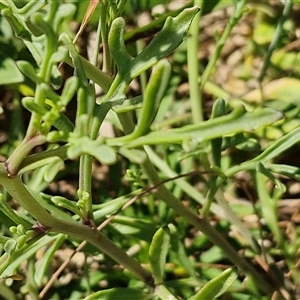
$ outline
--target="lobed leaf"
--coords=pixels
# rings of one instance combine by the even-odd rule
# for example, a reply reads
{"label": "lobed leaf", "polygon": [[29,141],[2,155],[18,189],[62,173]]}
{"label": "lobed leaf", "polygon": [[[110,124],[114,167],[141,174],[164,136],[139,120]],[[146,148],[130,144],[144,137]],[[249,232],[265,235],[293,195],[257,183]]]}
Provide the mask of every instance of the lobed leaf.
{"label": "lobed leaf", "polygon": [[159,33],[145,48],[137,57],[133,58],[127,52],[124,41],[124,31],[125,23],[122,18],[118,18],[113,21],[110,32],[108,41],[111,51],[111,53],[118,67],[118,73],[104,101],[108,100],[113,96],[120,94],[124,94],[126,88],[133,79],[157,63],[161,59],[166,57],[174,51],[182,42],[187,32],[194,17],[200,11],[199,7],[194,7],[183,10],[176,18],[168,17],[162,29]]}
{"label": "lobed leaf", "polygon": [[[230,113],[230,114],[199,123],[200,124],[187,125],[177,129],[172,129],[167,131],[153,132],[129,142],[125,146],[130,148],[139,147],[145,145],[153,145],[171,143],[181,143],[185,141],[192,143],[198,143],[211,140],[229,135],[247,131],[253,131],[261,127],[272,124],[283,117],[282,113],[276,110],[269,108],[263,108],[250,112],[246,112],[243,108],[239,108]],[[114,142],[118,141],[116,138]]]}
{"label": "lobed leaf", "polygon": [[107,164],[111,164],[115,162],[117,158],[117,156],[115,150],[111,147],[105,144],[103,144],[103,141],[99,140],[92,140],[87,137],[82,137],[80,138],[75,138],[71,140],[71,144],[67,151],[67,154],[70,159],[73,159],[83,154],[89,154],[93,156],[100,162]]}

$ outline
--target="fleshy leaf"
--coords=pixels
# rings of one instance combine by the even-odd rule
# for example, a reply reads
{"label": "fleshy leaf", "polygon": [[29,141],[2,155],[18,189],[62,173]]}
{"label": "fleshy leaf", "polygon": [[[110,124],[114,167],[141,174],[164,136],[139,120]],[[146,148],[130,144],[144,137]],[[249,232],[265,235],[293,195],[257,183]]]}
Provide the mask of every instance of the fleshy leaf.
{"label": "fleshy leaf", "polygon": [[80,138],[72,139],[71,145],[68,149],[67,154],[70,159],[73,159],[83,154],[89,154],[93,156],[99,161],[106,164],[110,164],[115,163],[116,159],[117,159],[117,155],[114,149],[111,147],[105,144],[100,140],[92,140],[87,137],[82,137]]}
{"label": "fleshy leaf", "polygon": [[230,268],[221,273],[220,275],[216,277],[211,280],[206,284],[204,286],[192,299],[195,300],[200,300],[215,299],[221,295],[227,290],[229,286],[233,284],[237,277],[237,274],[233,268]]}
{"label": "fleshy leaf", "polygon": [[46,182],[50,182],[53,181],[53,180],[61,168],[63,167],[64,163],[62,159],[58,157],[53,157],[52,159],[51,157],[51,162],[47,165],[45,167],[44,178]]}
{"label": "fleshy leaf", "polygon": [[[269,108],[261,108],[252,112],[245,112],[244,108],[239,108],[230,113],[230,114],[199,123],[200,124],[187,125],[177,129],[172,129],[167,131],[153,132],[149,133],[148,135],[142,136],[126,144],[128,148],[139,147],[145,145],[167,143],[180,143],[184,142],[193,143],[199,143],[206,140],[207,141],[217,138],[241,132],[253,131],[263,126],[266,126],[272,124],[283,117],[282,113],[276,110]],[[115,139],[112,144],[117,144],[118,139]]]}
{"label": "fleshy leaf", "polygon": [[156,283],[159,284],[163,282],[164,273],[167,253],[168,253],[168,249],[170,244],[170,231],[168,227],[164,227],[166,228],[161,228],[157,231],[153,237],[152,242],[150,246],[149,253],[149,261],[152,272]]}
{"label": "fleshy leaf", "polygon": [[62,207],[80,216],[82,216],[82,215],[76,204],[76,202],[72,201],[69,200],[63,197],[59,196],[55,196],[51,198],[51,201],[58,206]]}
{"label": "fleshy leaf", "polygon": [[112,55],[118,67],[118,73],[104,101],[110,99],[113,95],[124,94],[126,88],[133,79],[157,63],[161,59],[166,57],[174,51],[182,42],[188,30],[193,19],[200,9],[199,7],[194,7],[183,10],[176,18],[168,17],[162,29],[159,33],[146,47],[137,57],[133,58],[127,52],[124,41],[124,31],[125,23],[123,19],[118,18],[113,21],[108,40]]}
{"label": "fleshy leaf", "polygon": [[290,148],[294,145],[298,143],[300,140],[300,128],[296,128],[296,129],[283,136],[272,144],[263,152],[251,161],[259,161],[264,162],[270,160],[279,155]]}

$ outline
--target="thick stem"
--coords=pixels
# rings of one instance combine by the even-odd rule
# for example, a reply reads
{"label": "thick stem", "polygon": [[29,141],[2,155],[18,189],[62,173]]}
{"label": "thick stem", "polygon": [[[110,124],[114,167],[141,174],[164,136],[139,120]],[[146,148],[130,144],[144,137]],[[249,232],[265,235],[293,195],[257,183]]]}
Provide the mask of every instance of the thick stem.
{"label": "thick stem", "polygon": [[16,175],[23,160],[26,156],[33,148],[46,142],[46,137],[41,135],[37,135],[29,139],[25,138],[21,143],[14,151],[10,157],[8,159],[5,164],[5,167],[7,172],[9,176],[14,176]]}
{"label": "thick stem", "polygon": [[33,217],[46,228],[50,231],[66,234],[89,242],[116,261],[121,265],[126,268],[135,276],[146,283],[153,286],[153,281],[151,273],[146,270],[135,260],[126,253],[126,252],[119,248],[110,240],[100,232],[96,230],[81,224],[74,221],[64,220],[56,218],[47,212],[45,208],[30,194],[19,177],[8,177],[5,166],[2,162],[0,165],[0,182],[9,193]]}
{"label": "thick stem", "polygon": [[92,179],[92,166],[93,158],[90,154],[85,154],[80,157],[80,162],[79,183],[79,191],[80,193],[84,192],[88,193],[88,199],[84,200],[84,206],[82,209],[85,221],[85,222],[89,222],[86,224],[94,224],[94,221],[92,205],[91,193]]}
{"label": "thick stem", "polygon": [[[200,123],[203,119],[202,96],[200,91],[199,78],[199,64],[197,59],[199,48],[199,23],[201,14],[199,12],[194,18],[189,31],[190,34],[187,39],[187,51],[188,73],[189,80],[190,98],[192,111],[193,121],[194,124]],[[200,7],[201,1],[195,0],[194,5]]]}

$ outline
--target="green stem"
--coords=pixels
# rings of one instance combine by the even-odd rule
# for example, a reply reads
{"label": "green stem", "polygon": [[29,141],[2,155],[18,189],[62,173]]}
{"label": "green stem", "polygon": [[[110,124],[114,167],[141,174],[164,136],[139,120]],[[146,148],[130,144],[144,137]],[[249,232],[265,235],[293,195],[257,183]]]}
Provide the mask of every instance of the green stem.
{"label": "green stem", "polygon": [[35,163],[44,159],[56,156],[61,158],[63,160],[67,159],[67,152],[68,146],[62,146],[58,148],[57,148],[31,155],[25,158],[24,159],[22,162],[19,167],[20,171],[17,173],[20,174],[22,173],[22,169],[31,165]]}
{"label": "green stem", "polygon": [[[109,90],[110,86],[113,81],[112,77],[111,77],[97,68],[97,67],[93,65],[87,60],[81,56],[79,55],[80,60],[87,77],[102,88],[105,93]],[[69,65],[73,67],[74,67],[74,64],[72,60],[68,55],[65,59],[65,62]]]}
{"label": "green stem", "polygon": [[101,9],[100,17],[101,23],[101,36],[103,43],[103,65],[102,70],[107,73],[112,74],[112,61],[110,51],[108,44],[108,26],[107,22],[109,18],[108,13],[108,2],[106,1],[100,1]]}
{"label": "green stem", "polygon": [[[259,289],[267,294],[271,294],[275,289],[244,259],[239,256],[238,254],[220,233],[209,223],[207,219],[197,215],[184,206],[164,185],[160,185],[161,181],[155,169],[148,156],[146,156],[144,160],[141,161],[141,167],[152,184],[159,186],[155,194],[160,199],[163,201],[177,213],[197,229],[204,233],[211,242],[221,248],[229,259],[255,281]],[[120,119],[124,132],[128,134],[133,131],[134,127],[133,122],[127,122],[131,117],[125,112]]]}
{"label": "green stem", "polygon": [[[211,242],[221,248],[229,259],[255,281],[260,290],[268,294],[272,293],[274,289],[249,263],[238,255],[238,254],[220,233],[209,223],[207,219],[197,215],[191,211],[178,200],[164,185],[160,185],[155,193],[156,196],[163,201],[177,213],[193,226],[200,231],[209,238]],[[150,161],[147,157],[141,165],[144,171],[152,184],[159,185],[160,181],[161,181],[154,167]]]}
{"label": "green stem", "polygon": [[24,158],[34,147],[42,144],[46,142],[46,137],[41,135],[36,136],[29,139],[25,138],[21,143],[14,151],[11,156],[10,156],[6,162],[6,169],[9,175],[14,176],[17,174],[21,164]]}
{"label": "green stem", "polygon": [[155,294],[159,296],[162,299],[174,300],[179,299],[173,295],[165,285],[161,284],[160,284],[155,287]]}
{"label": "green stem", "polygon": [[135,276],[146,283],[153,285],[153,281],[151,273],[146,270],[135,260],[118,247],[110,240],[100,232],[95,229],[90,228],[74,221],[65,220],[59,219],[49,214],[46,210],[28,191],[19,177],[8,177],[4,164],[0,164],[0,165],[0,182],[13,198],[25,209],[40,223],[47,229],[51,231],[66,234],[89,242],[116,261],[131,272]]}
{"label": "green stem", "polygon": [[273,234],[278,244],[280,249],[284,249],[285,247],[284,239],[281,231],[279,225],[278,219],[276,199],[273,199],[270,195],[267,186],[267,178],[262,174],[255,171],[254,180],[258,194],[259,200],[260,198],[262,214]]}
{"label": "green stem", "polygon": [[227,25],[222,35],[218,41],[216,47],[216,48],[212,56],[209,60],[209,62],[202,75],[201,82],[201,90],[203,89],[217,61],[220,56],[222,50],[231,32],[234,27],[238,22],[242,16],[245,11],[245,6],[247,2],[247,0],[239,0],[241,1],[236,1],[235,8],[234,12]]}
{"label": "green stem", "polygon": [[[26,134],[26,138],[29,139],[33,137],[37,134],[38,130],[36,124],[39,124],[41,121],[41,115],[37,113],[33,112],[32,112],[29,124],[27,130]],[[38,85],[37,85],[35,93],[35,101],[39,106],[44,107],[44,103],[45,99],[44,91],[41,86],[40,84]]]}
{"label": "green stem", "polygon": [[94,112],[94,114],[91,126],[91,131],[90,135],[91,139],[96,139],[98,136],[100,127],[104,120],[108,112],[111,108],[112,107],[110,102],[105,102],[107,103],[101,103],[100,105],[96,105]]}
{"label": "green stem", "polygon": [[293,5],[293,0],[289,0],[291,1],[286,1],[285,4],[282,14],[277,24],[276,30],[272,40],[269,46],[266,56],[264,60],[264,63],[259,76],[258,79],[259,83],[262,83],[263,79],[265,75],[270,62],[271,57],[277,45],[280,40],[282,35],[284,22],[286,21],[289,16],[291,10]]}
{"label": "green stem", "polygon": [[[52,54],[55,52],[57,46],[57,42],[56,37],[53,30],[49,25],[40,15],[36,14],[37,15],[33,15],[34,21],[45,33],[46,39],[45,52],[43,56],[43,60],[39,71],[37,75],[44,80],[47,84],[50,80],[51,76],[51,70],[52,66],[51,59]],[[53,5],[57,6],[58,4],[54,2],[50,5],[54,6]]]}
{"label": "green stem", "polygon": [[[191,106],[192,110],[193,123],[195,124],[203,121],[203,112],[202,97],[200,92],[199,81],[199,64],[197,59],[199,47],[199,23],[201,14],[199,12],[194,18],[189,31],[189,35],[187,39],[187,56],[189,85]],[[196,0],[194,2],[194,6],[200,6],[202,1]]]}
{"label": "green stem", "polygon": [[84,202],[84,207],[82,207],[82,212],[86,221],[88,221],[88,223],[94,224],[94,219],[93,215],[91,187],[92,185],[92,168],[93,158],[90,154],[85,154],[80,157],[79,178],[79,191],[88,193],[88,197]]}

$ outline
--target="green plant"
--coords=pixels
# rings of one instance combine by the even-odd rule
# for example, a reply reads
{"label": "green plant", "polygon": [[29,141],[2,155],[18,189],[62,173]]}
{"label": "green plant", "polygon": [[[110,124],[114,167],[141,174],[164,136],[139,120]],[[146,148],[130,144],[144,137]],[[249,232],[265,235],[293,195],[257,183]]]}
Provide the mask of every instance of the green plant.
{"label": "green plant", "polygon": [[[294,296],[297,271],[292,279],[286,278],[274,262],[272,255],[259,246],[257,233],[250,231],[241,221],[224,197],[224,190],[238,172],[249,171],[254,181],[256,190],[261,200],[261,213],[290,270],[294,267],[297,247],[288,245],[278,224],[276,200],[284,193],[284,186],[276,174],[299,178],[299,168],[272,162],[276,158],[299,141],[298,128],[270,143],[263,151],[240,163],[226,162],[224,150],[243,145],[256,153],[262,130],[283,119],[283,113],[271,107],[246,108],[240,104],[230,106],[221,98],[215,100],[210,118],[205,121],[197,99],[199,91],[194,93],[192,107],[193,121],[176,127],[171,119],[169,130],[155,125],[163,113],[171,91],[172,67],[167,58],[182,44],[194,18],[200,18],[199,7],[185,8],[175,16],[166,18],[163,27],[140,52],[131,55],[125,44],[125,21],[121,16],[126,1],[99,1],[96,50],[103,44],[103,70],[80,55],[63,26],[72,18],[80,5],[61,1],[30,1],[19,8],[11,1],[0,1],[1,14],[30,52],[32,60],[17,60],[11,76],[19,79],[8,81],[14,89],[21,82],[33,89],[26,95],[16,94],[30,114],[30,120],[24,137],[5,162],[0,164],[0,182],[4,189],[24,210],[16,212],[8,202],[9,196],[4,192],[0,199],[0,218],[4,231],[1,240],[3,251],[0,262],[0,272],[3,279],[17,280],[23,261],[27,261],[27,277],[22,292],[36,298],[49,275],[48,269],[57,250],[69,241],[74,248],[83,242],[79,247],[87,255],[109,257],[128,272],[116,272],[115,277],[126,282],[126,287],[112,285],[113,279],[96,270],[91,270],[97,280],[108,279],[109,285],[105,291],[99,291],[91,276],[86,282],[80,281],[86,292],[77,290],[66,297],[93,299],[203,299],[218,297],[231,287],[233,292],[249,292],[255,297],[277,293],[291,300]],[[113,199],[105,195],[98,204],[93,194],[93,166],[96,161],[104,165],[116,165],[120,156],[126,164],[128,184],[116,191]],[[189,225],[202,233],[199,239],[195,238],[192,244],[211,254],[221,248],[221,253],[212,256],[236,267],[240,273],[240,277],[231,266],[222,272],[215,268],[212,274],[196,267],[196,262],[191,260],[183,240]],[[217,50],[204,71],[200,82],[200,92],[204,89],[231,31],[245,12],[246,0],[234,3],[234,13],[217,45]],[[69,199],[63,195],[47,193],[47,186],[77,169],[78,177],[76,199]],[[107,117],[122,134],[110,138],[99,135],[99,129]],[[239,253],[240,246],[230,242],[227,236],[230,223],[238,228],[240,239],[235,242],[244,245],[245,255]],[[197,88],[196,58],[192,52],[189,57],[188,66],[191,71],[190,82],[193,89]],[[184,178],[193,175],[200,176],[205,188],[200,192]],[[62,62],[72,65],[74,74],[63,81],[59,66]],[[138,96],[131,96],[127,92],[132,82],[137,79],[144,83]],[[181,282],[168,268],[168,261],[182,269],[187,283]],[[67,116],[69,105],[76,101],[76,114],[73,121]],[[140,248],[135,258],[125,251],[135,244]],[[264,262],[270,267],[258,269],[251,259]],[[189,169],[199,157],[203,164],[193,172]],[[44,251],[35,271],[35,252]],[[192,47],[197,47],[197,34],[189,37]],[[212,216],[226,220],[214,226]],[[187,195],[190,200],[187,206],[181,200],[181,195]],[[102,88],[103,95],[98,97],[95,91],[96,85]],[[267,186],[267,181],[275,185],[271,190]],[[39,297],[46,297],[43,290]]]}

